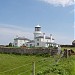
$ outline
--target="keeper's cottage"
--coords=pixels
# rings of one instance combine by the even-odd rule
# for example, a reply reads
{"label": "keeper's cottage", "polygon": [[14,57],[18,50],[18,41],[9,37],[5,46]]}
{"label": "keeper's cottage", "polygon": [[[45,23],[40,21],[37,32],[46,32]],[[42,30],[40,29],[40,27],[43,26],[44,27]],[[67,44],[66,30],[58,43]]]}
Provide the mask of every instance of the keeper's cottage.
{"label": "keeper's cottage", "polygon": [[50,36],[46,36],[44,32],[43,34],[41,31],[41,26],[37,25],[36,27],[35,25],[35,29],[33,35],[34,33],[34,40],[31,40],[27,38],[21,37],[16,37],[14,40],[14,46],[20,47],[20,46],[33,47],[45,47],[54,46],[58,47],[58,43],[57,45],[54,41],[54,38],[53,38],[51,33]]}

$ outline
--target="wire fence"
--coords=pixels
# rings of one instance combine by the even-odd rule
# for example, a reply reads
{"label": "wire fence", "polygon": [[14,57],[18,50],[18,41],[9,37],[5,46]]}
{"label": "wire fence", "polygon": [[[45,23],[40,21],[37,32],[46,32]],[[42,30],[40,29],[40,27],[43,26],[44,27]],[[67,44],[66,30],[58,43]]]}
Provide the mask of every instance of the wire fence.
{"label": "wire fence", "polygon": [[0,73],[4,73],[7,72],[18,69],[19,68],[24,67],[32,63],[30,63],[17,67],[11,69],[1,72]]}
{"label": "wire fence", "polygon": [[[62,57],[63,56],[63,52],[60,57],[55,59],[52,61],[53,60],[49,61],[50,63],[51,64],[46,64],[46,62],[49,62],[47,61],[51,59],[49,58],[44,58],[40,60],[36,61],[33,62],[35,62],[35,69],[36,71],[39,67],[40,69],[44,67],[50,68],[49,67],[58,63]],[[26,73],[30,72],[30,74],[32,74],[33,68],[34,66],[31,65],[33,65],[32,62],[30,62],[24,65],[19,66],[14,68],[12,68],[8,70],[1,72],[0,73],[1,74],[8,72],[15,71],[18,69],[23,68],[28,66],[26,65],[29,65],[33,67],[30,67],[31,68],[17,74],[18,75],[26,75]],[[44,64],[39,63],[42,62]],[[56,62],[56,60],[57,60],[57,61]],[[36,66],[37,65],[39,66]],[[37,72],[36,73],[37,75]]]}
{"label": "wire fence", "polygon": [[23,72],[22,72],[16,75],[21,75],[26,73],[32,70],[27,70]]}

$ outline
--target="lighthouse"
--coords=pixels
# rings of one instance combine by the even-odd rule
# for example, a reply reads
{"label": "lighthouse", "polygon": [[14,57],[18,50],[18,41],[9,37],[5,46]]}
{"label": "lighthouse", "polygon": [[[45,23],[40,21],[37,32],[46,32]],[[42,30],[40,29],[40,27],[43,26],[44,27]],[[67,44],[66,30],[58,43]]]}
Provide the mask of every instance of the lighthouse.
{"label": "lighthouse", "polygon": [[39,26],[38,24],[36,27],[35,25],[34,37],[34,39],[37,37],[42,35],[41,28],[40,24]]}

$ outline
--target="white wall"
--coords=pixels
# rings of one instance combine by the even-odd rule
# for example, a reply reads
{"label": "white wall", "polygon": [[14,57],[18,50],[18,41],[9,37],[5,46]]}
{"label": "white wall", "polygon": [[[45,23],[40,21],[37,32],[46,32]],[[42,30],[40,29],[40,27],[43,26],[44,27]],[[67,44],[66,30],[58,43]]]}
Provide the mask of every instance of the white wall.
{"label": "white wall", "polygon": [[35,31],[34,34],[34,38],[35,38],[42,35],[42,32],[40,31]]}
{"label": "white wall", "polygon": [[[36,38],[35,41],[35,47],[48,47],[49,45],[46,44],[46,42],[50,42],[53,43],[55,41],[53,40],[41,38]],[[37,43],[39,43],[39,45],[37,46]],[[38,41],[38,39],[39,39],[39,40]]]}
{"label": "white wall", "polygon": [[32,43],[26,43],[26,46],[29,47],[34,47],[34,45],[35,47],[34,42],[30,42]]}
{"label": "white wall", "polygon": [[[35,41],[35,47],[45,47],[45,42],[43,38],[36,38]],[[39,43],[39,45],[36,44]],[[37,40],[38,39],[40,40]]]}
{"label": "white wall", "polygon": [[[41,39],[40,38],[36,38],[35,41],[35,47],[41,47],[42,43],[41,45]],[[36,44],[39,43],[39,45]]]}
{"label": "white wall", "polygon": [[[14,40],[14,46],[20,47],[21,46],[25,45],[26,42],[30,42],[27,40],[21,40],[17,39],[19,40]],[[16,42],[17,45],[15,45]]]}
{"label": "white wall", "polygon": [[54,41],[55,40],[45,39],[45,42],[49,42],[53,43]]}

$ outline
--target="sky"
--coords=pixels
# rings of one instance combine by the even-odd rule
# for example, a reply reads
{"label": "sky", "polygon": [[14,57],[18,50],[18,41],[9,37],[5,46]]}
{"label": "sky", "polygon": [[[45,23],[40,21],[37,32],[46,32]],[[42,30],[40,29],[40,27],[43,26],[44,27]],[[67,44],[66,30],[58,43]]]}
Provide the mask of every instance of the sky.
{"label": "sky", "polygon": [[14,38],[16,38],[16,36],[30,38],[28,39],[32,39],[34,38],[33,31],[34,33],[34,28],[38,23],[41,27],[41,31],[45,33],[47,36],[51,36],[49,35],[52,34],[54,39],[55,39],[55,42],[59,44],[71,44],[72,42],[75,38],[74,32],[75,27],[75,23],[74,19],[75,17],[74,12],[75,14],[75,10],[74,6],[75,6],[74,0],[0,0],[0,45],[4,45],[9,44],[9,43],[14,41]]}

